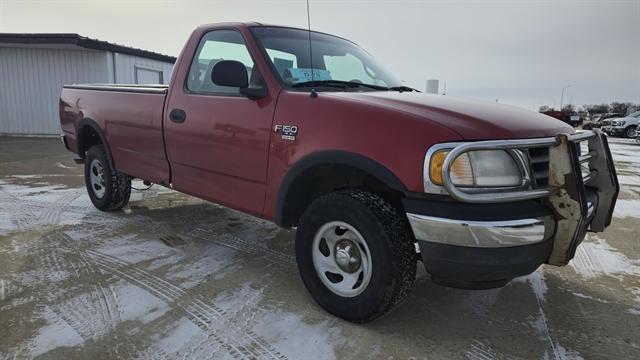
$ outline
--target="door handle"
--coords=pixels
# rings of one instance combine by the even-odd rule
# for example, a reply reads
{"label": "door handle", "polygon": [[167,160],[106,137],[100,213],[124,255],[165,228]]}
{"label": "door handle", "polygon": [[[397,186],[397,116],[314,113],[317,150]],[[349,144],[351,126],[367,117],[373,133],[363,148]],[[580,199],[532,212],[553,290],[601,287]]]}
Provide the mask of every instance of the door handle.
{"label": "door handle", "polygon": [[176,109],[171,110],[170,114],[169,116],[171,121],[177,123],[182,123],[186,121],[186,113],[184,110],[176,108]]}

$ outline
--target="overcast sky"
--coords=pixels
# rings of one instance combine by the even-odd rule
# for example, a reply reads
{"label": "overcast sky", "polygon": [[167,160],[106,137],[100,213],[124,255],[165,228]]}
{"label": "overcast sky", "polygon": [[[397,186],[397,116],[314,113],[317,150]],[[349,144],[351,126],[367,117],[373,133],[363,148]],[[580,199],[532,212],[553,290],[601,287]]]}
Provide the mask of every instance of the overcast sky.
{"label": "overcast sky", "polygon": [[[471,97],[512,104],[534,109],[543,104],[559,106],[562,87],[572,85],[566,92],[565,103],[572,99],[575,104],[621,101],[640,102],[640,0],[612,1],[334,1],[310,0],[312,29],[349,38],[366,49],[408,85],[424,91],[426,79],[446,81],[448,95]],[[177,55],[194,27],[201,24],[225,21],[255,21],[306,28],[306,5],[304,0],[286,1],[209,1],[93,0],[59,1],[0,0],[0,32],[71,32],[103,40],[173,55]]]}

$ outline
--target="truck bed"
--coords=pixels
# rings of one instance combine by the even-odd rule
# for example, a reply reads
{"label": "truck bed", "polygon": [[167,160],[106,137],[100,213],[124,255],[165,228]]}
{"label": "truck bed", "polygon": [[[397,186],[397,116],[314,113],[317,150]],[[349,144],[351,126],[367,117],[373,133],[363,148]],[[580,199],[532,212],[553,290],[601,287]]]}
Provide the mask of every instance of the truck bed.
{"label": "truck bed", "polygon": [[61,125],[69,149],[82,157],[82,148],[86,149],[86,144],[77,144],[78,132],[101,129],[109,148],[111,160],[115,169],[135,177],[141,177],[152,182],[168,184],[170,180],[168,163],[166,158],[163,137],[163,111],[165,99],[168,89],[168,85],[93,84],[69,85],[63,87],[60,106]]}

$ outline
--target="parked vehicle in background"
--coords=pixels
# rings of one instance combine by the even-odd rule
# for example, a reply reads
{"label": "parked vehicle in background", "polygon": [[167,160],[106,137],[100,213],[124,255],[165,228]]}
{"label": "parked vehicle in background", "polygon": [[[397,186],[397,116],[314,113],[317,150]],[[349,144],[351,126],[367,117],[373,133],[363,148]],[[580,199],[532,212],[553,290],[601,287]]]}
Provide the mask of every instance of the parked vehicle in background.
{"label": "parked vehicle in background", "polygon": [[582,119],[576,111],[571,112],[550,110],[542,112],[544,114],[553,117],[566,123],[574,127],[576,127],[583,123]]}
{"label": "parked vehicle in background", "polygon": [[366,322],[391,311],[407,296],[415,281],[417,260],[421,259],[435,283],[458,288],[481,289],[500,287],[516,277],[533,273],[543,262],[560,267],[568,264],[587,231],[602,232],[610,223],[619,188],[606,136],[597,130],[581,132],[547,116],[514,107],[437,95],[423,94],[405,86],[367,52],[346,39],[308,30],[248,23],[229,23],[201,26],[192,33],[175,66],[170,86],[96,85],[65,85],[59,102],[64,145],[84,160],[86,188],[94,205],[102,211],[119,210],[128,203],[133,176],[273,221],[284,228],[296,228],[295,253],[300,276],[313,298],[328,311],[349,321]]}
{"label": "parked vehicle in background", "polygon": [[574,112],[569,113],[569,124],[575,128],[583,124],[583,119],[577,112],[573,111]]}
{"label": "parked vehicle in background", "polygon": [[628,138],[635,138],[638,127],[640,123],[640,110],[627,116],[619,118],[610,119],[610,124],[603,127],[603,131],[610,135],[615,136],[622,136]]}
{"label": "parked vehicle in background", "polygon": [[602,114],[593,116],[592,118],[583,125],[583,129],[585,130],[589,130],[593,129],[600,128],[606,124],[605,120],[614,118],[623,117],[623,115],[618,113],[609,113],[605,114]]}
{"label": "parked vehicle in background", "polygon": [[605,128],[607,128],[611,126],[612,122],[624,117],[624,115],[621,115],[617,117],[611,117],[602,121],[602,125],[601,127],[602,131],[606,133]]}

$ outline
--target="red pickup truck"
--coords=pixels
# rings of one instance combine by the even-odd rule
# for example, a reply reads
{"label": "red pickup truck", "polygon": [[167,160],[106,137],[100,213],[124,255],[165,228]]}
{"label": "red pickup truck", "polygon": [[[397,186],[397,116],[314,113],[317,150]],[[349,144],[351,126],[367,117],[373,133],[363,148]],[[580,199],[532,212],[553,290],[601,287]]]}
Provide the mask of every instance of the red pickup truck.
{"label": "red pickup truck", "polygon": [[102,211],[119,210],[128,203],[132,178],[139,178],[270,220],[285,228],[297,228],[295,250],[301,278],[315,300],[330,313],[354,322],[366,322],[394,309],[407,295],[414,283],[417,261],[422,261],[436,284],[478,290],[503,286],[511,279],[531,273],[544,263],[560,266],[568,264],[587,231],[602,232],[609,224],[619,188],[606,137],[597,130],[580,132],[550,117],[510,106],[425,94],[407,87],[356,44],[336,36],[299,29],[253,23],[225,23],[198,27],[192,34],[174,68],[170,85],[70,85],[63,88],[59,106],[64,145],[84,160],[86,185],[93,204]]}

